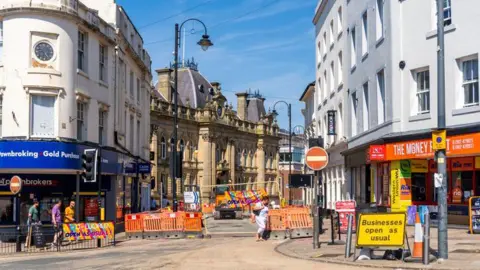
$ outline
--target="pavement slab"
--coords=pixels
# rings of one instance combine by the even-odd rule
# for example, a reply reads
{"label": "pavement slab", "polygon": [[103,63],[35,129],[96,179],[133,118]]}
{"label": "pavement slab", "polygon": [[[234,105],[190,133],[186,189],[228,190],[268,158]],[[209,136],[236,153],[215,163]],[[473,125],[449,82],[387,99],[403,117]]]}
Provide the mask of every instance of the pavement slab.
{"label": "pavement slab", "polygon": [[[365,261],[357,261],[353,262],[353,256],[345,259],[345,245],[328,245],[331,241],[330,234],[328,230],[320,236],[321,247],[318,249],[313,249],[313,239],[309,238],[293,240],[289,240],[279,245],[275,250],[281,254],[294,258],[327,263],[333,263],[341,265],[360,266],[385,269],[425,269],[448,270],[458,269],[465,270],[476,270],[480,269],[480,235],[471,235],[463,228],[449,228],[449,259],[441,262],[437,261],[433,261],[430,265],[423,265],[418,259],[412,262],[392,261],[381,259],[383,255],[384,251],[374,251],[374,259]],[[433,253],[437,246],[437,237],[438,233],[436,228],[431,228],[431,242],[430,247]],[[410,246],[413,246],[413,239],[414,227],[407,227],[407,234]],[[352,245],[355,245],[356,238],[353,236]],[[346,237],[342,234],[343,241]],[[356,252],[358,257],[359,251]]]}

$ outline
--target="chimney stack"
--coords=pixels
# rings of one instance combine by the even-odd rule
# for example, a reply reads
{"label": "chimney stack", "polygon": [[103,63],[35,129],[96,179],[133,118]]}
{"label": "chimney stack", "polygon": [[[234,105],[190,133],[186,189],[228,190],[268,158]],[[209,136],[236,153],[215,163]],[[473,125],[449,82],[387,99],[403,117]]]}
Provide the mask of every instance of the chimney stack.
{"label": "chimney stack", "polygon": [[169,102],[172,102],[172,94],[171,87],[174,87],[173,86],[170,81],[173,70],[169,68],[162,68],[164,69],[160,69],[156,70],[156,71],[158,75],[158,83],[156,87],[158,92]]}
{"label": "chimney stack", "polygon": [[248,93],[244,92],[240,93],[238,93],[236,94],[237,98],[237,111],[238,117],[242,120],[247,120],[248,116],[247,105],[247,101]]}

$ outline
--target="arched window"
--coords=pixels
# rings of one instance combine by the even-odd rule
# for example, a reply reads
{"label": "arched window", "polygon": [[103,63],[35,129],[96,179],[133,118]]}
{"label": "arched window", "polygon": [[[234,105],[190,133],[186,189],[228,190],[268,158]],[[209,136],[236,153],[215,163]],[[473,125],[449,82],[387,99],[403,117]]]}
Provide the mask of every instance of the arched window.
{"label": "arched window", "polygon": [[264,149],[264,167],[267,168],[268,168],[268,160],[266,151]]}
{"label": "arched window", "polygon": [[185,148],[185,145],[183,140],[180,140],[180,152],[184,153],[183,152]]}
{"label": "arched window", "polygon": [[174,147],[173,149],[174,145],[174,140],[172,137],[170,140],[170,151],[173,152],[173,151]]}
{"label": "arched window", "polygon": [[161,140],[161,145],[160,149],[161,155],[161,159],[166,159],[166,154],[167,150],[166,145],[166,141],[164,137],[162,137]]}
{"label": "arched window", "polygon": [[249,154],[249,167],[253,167],[253,154],[251,151]]}
{"label": "arched window", "polygon": [[274,153],[270,152],[270,158],[269,156],[270,162],[270,168],[273,169],[274,169],[274,163],[273,154]]}
{"label": "arched window", "polygon": [[242,164],[244,168],[245,167],[247,166],[247,152],[246,148],[243,152],[243,160]]}
{"label": "arched window", "polygon": [[218,146],[216,147],[215,158],[217,163],[219,163],[221,158],[221,156],[220,147]]}
{"label": "arched window", "polygon": [[235,162],[236,166],[240,166],[241,165],[241,161],[242,155],[241,150],[237,150],[236,160]]}

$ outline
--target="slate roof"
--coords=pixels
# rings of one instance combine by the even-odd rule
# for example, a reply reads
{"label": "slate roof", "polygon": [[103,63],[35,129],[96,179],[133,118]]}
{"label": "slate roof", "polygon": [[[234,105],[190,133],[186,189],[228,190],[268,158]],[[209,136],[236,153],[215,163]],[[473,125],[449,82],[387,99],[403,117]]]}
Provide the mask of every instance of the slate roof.
{"label": "slate roof", "polygon": [[191,108],[203,108],[208,101],[212,99],[213,95],[210,94],[210,89],[213,89],[212,85],[211,85],[206,78],[197,71],[188,68],[184,68],[178,70],[179,104],[186,106],[188,98]]}
{"label": "slate roof", "polygon": [[259,122],[261,118],[262,114],[264,116],[266,113],[264,105],[264,99],[262,98],[255,97],[251,98],[247,98],[247,120],[250,121],[255,122]]}

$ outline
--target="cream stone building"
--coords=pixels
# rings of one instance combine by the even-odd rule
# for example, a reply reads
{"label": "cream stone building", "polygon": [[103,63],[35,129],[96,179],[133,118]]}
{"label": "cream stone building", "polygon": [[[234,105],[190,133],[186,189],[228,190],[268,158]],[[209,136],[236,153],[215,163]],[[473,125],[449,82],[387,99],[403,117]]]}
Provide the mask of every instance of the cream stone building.
{"label": "cream stone building", "polygon": [[[218,82],[209,82],[198,72],[196,63],[189,61],[178,71],[179,105],[178,150],[183,152],[183,180],[177,182],[177,191],[180,201],[186,188],[193,185],[201,191],[202,203],[214,198],[215,185],[229,184],[237,190],[265,188],[268,193],[275,197],[279,195],[279,174],[278,170],[279,146],[278,126],[272,113],[265,110],[263,97],[258,93],[237,93],[237,112],[227,101]],[[173,69],[166,68],[157,70],[158,78],[156,89],[152,95],[151,108],[152,139],[151,148],[153,161],[152,175],[156,180],[155,189],[151,191],[154,198],[158,198],[163,193],[168,198],[172,198],[172,182],[170,170],[170,161],[171,139],[173,135],[173,114],[172,93]]]}

